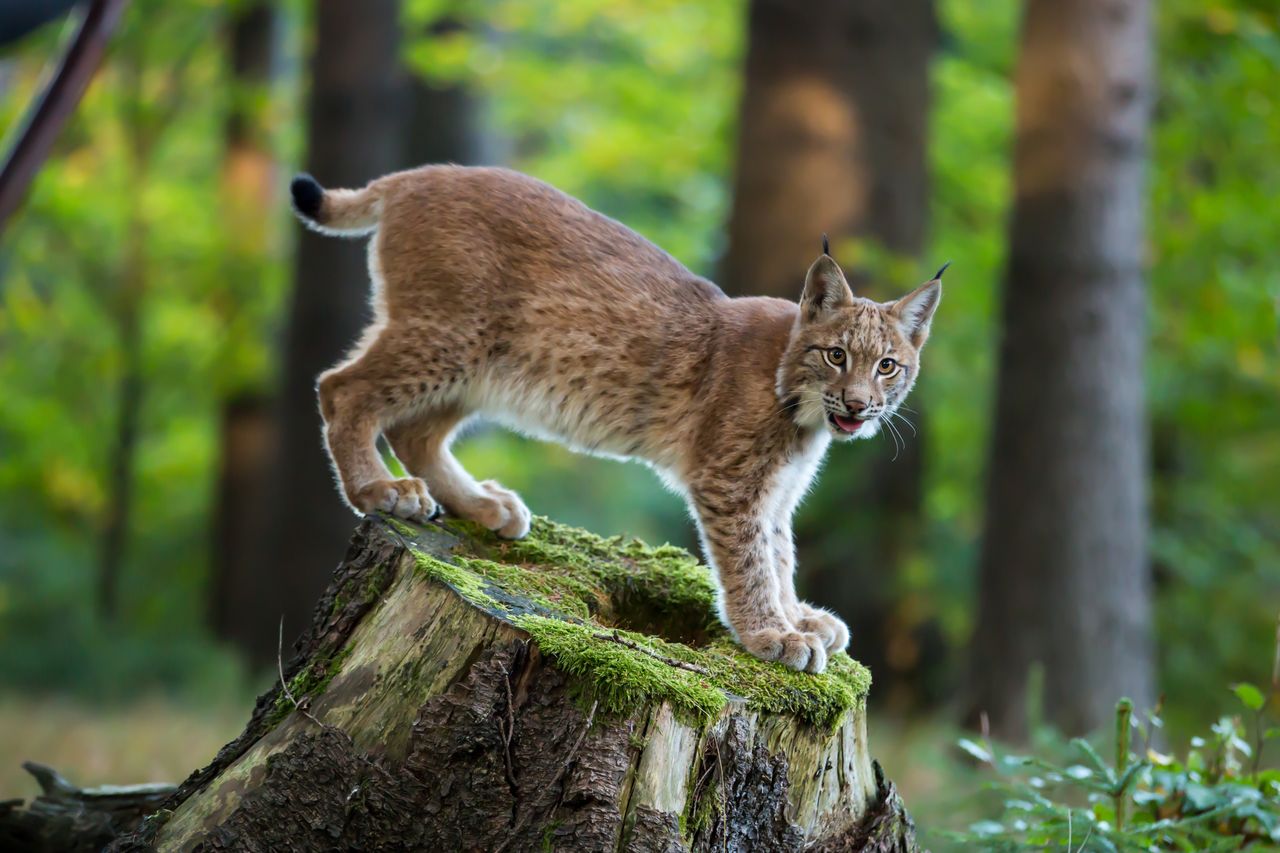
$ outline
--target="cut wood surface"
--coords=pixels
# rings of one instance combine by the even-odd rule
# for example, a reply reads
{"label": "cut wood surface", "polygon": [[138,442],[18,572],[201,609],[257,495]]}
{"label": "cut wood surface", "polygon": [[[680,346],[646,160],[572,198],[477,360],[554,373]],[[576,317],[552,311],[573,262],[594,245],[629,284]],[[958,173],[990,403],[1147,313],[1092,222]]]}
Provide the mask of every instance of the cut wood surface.
{"label": "cut wood surface", "polygon": [[161,810],[112,845],[113,850],[629,850],[915,850],[912,828],[900,800],[869,757],[864,709],[870,674],[844,654],[834,656],[826,674],[814,676],[756,660],[736,646],[714,619],[709,571],[681,549],[599,538],[539,518],[525,541],[505,542],[462,522],[416,527],[380,517],[365,519],[276,688],[260,697],[244,733],[182,784]]}

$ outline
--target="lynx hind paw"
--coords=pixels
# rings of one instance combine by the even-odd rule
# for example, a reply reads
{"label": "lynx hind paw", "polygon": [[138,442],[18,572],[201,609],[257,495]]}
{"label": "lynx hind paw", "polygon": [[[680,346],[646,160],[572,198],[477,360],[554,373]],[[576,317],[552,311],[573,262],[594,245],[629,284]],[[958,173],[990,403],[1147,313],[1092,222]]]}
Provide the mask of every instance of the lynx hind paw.
{"label": "lynx hind paw", "polygon": [[817,634],[769,629],[741,635],[742,646],[758,658],[779,662],[792,669],[817,674],[826,670],[827,654],[822,638]]}
{"label": "lynx hind paw", "polygon": [[829,611],[806,604],[800,604],[800,618],[796,622],[797,627],[803,632],[816,634],[821,638],[826,651],[833,654],[847,648],[850,637],[849,629],[842,620]]}
{"label": "lynx hind paw", "polygon": [[429,493],[425,482],[418,478],[403,478],[394,480],[379,480],[365,486],[356,493],[353,502],[358,510],[366,514],[379,511],[421,523],[428,521],[438,515],[439,507]]}
{"label": "lynx hind paw", "polygon": [[531,513],[516,493],[499,485],[494,481],[485,481],[480,484],[485,496],[478,501],[472,519],[506,539],[522,539],[529,533],[531,521]]}

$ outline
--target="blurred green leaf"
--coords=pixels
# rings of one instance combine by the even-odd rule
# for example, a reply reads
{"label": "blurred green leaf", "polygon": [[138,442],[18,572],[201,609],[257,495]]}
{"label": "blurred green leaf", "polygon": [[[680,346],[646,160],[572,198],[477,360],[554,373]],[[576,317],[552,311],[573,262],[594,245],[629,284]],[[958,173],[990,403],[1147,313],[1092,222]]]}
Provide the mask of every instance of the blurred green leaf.
{"label": "blurred green leaf", "polygon": [[1244,705],[1251,710],[1258,711],[1262,709],[1265,704],[1265,698],[1262,692],[1252,684],[1242,682],[1233,686],[1232,690]]}
{"label": "blurred green leaf", "polygon": [[966,738],[961,738],[958,742],[958,746],[967,753],[982,763],[992,763],[992,755],[986,748],[975,742]]}

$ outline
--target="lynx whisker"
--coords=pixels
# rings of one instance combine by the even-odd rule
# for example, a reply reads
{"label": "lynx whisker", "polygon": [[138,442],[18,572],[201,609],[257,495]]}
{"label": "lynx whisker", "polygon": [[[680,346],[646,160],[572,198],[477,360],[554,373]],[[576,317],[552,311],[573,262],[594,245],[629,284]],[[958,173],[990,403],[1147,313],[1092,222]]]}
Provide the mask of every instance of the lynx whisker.
{"label": "lynx whisker", "polygon": [[895,449],[895,454],[892,461],[896,461],[899,450],[905,450],[906,444],[905,440],[890,418],[885,418],[884,422],[888,429],[896,436],[896,444],[901,445]]}
{"label": "lynx whisker", "polygon": [[914,436],[918,436],[918,431],[914,423],[906,417],[895,411],[887,411],[886,414],[889,418],[897,418],[906,424],[911,430]]}

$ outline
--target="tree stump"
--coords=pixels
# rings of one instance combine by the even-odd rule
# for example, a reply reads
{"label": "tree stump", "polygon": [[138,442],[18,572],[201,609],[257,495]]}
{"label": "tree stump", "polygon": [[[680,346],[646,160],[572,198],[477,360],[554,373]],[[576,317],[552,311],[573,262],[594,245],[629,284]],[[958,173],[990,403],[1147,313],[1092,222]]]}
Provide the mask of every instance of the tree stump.
{"label": "tree stump", "polygon": [[684,550],[602,539],[539,518],[527,540],[506,542],[461,521],[420,527],[373,516],[364,521],[277,686],[260,697],[245,731],[184,783],[161,810],[113,844],[112,850],[181,850],[684,851],[916,850],[912,828],[899,799],[868,756],[864,707],[870,674],[843,653],[832,657],[827,673],[817,677],[756,660],[737,647],[713,618],[713,589],[706,569]]}

